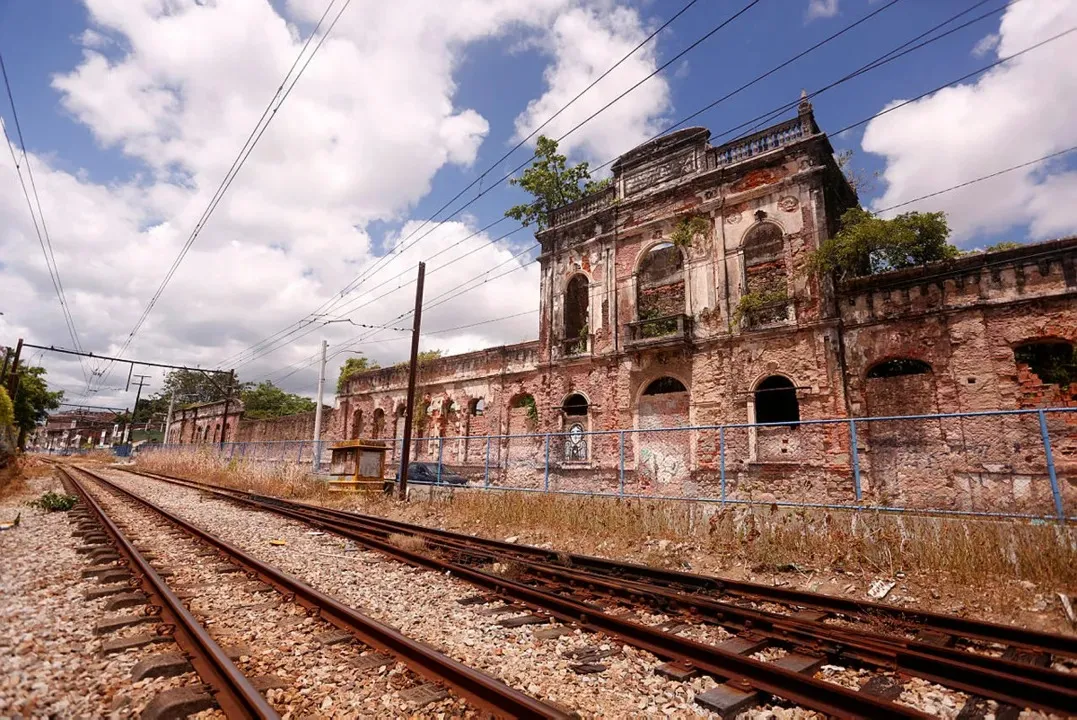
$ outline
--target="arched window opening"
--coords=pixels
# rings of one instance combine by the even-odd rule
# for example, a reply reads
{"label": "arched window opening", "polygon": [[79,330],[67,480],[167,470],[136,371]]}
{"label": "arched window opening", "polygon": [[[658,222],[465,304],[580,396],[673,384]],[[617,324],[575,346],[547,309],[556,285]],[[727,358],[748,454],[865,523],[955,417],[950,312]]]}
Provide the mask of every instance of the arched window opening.
{"label": "arched window opening", "polygon": [[381,438],[384,432],[385,418],[385,413],[383,409],[379,408],[374,410],[372,431],[373,439]]}
{"label": "arched window opening", "polygon": [[679,380],[666,376],[657,379],[651,382],[644,391],[643,395],[655,395],[675,393],[687,392],[687,388]]}
{"label": "arched window opening", "polygon": [[742,243],[746,295],[741,304],[749,309],[744,313],[744,320],[750,326],[775,322],[785,319],[788,302],[787,270],[784,249],[784,234],[777,224],[770,222],[762,222],[748,231]]}
{"label": "arched window opening", "polygon": [[586,352],[588,348],[589,324],[589,284],[585,275],[577,274],[569,282],[566,290],[564,302],[564,331],[565,351],[567,355],[578,355]]}
{"label": "arched window opening", "polygon": [[661,337],[676,332],[678,328],[676,316],[685,314],[685,283],[682,251],[676,246],[667,242],[658,244],[648,250],[639,267],[637,282],[637,319],[643,323],[639,331],[643,338]]}
{"label": "arched window opening", "polygon": [[787,377],[776,375],[764,379],[757,387],[754,394],[756,423],[798,422],[800,420],[799,405],[794,384]]}
{"label": "arched window opening", "polygon": [[534,398],[531,394],[523,393],[513,397],[510,403],[510,409],[517,415],[524,415],[529,425],[533,427],[538,424],[539,418],[538,408]]}
{"label": "arched window opening", "polygon": [[887,378],[911,375],[927,374],[932,372],[931,366],[925,362],[911,358],[894,358],[874,365],[867,373],[867,378]]}
{"label": "arched window opening", "polygon": [[1026,365],[1043,383],[1064,386],[1077,382],[1077,358],[1075,358],[1074,345],[1064,340],[1045,341],[1025,343],[1014,348],[1014,355],[1017,362]]}
{"label": "arched window opening", "polygon": [[229,424],[226,422],[223,427],[222,440],[228,442],[229,432]]}
{"label": "arched window opening", "polygon": [[362,430],[363,418],[363,412],[361,408],[356,408],[353,413],[352,424],[352,431],[351,436],[354,440],[360,438]]}
{"label": "arched window opening", "polygon": [[586,398],[582,395],[578,393],[574,393],[566,398],[562,405],[562,409],[566,416],[574,417],[583,416],[587,416],[589,405]]}
{"label": "arched window opening", "polygon": [[219,424],[214,426],[213,437],[213,442],[216,443],[220,441],[220,431],[221,429]]}
{"label": "arched window opening", "polygon": [[474,398],[469,403],[469,414],[472,416],[481,416],[484,414],[485,402],[484,398]]}

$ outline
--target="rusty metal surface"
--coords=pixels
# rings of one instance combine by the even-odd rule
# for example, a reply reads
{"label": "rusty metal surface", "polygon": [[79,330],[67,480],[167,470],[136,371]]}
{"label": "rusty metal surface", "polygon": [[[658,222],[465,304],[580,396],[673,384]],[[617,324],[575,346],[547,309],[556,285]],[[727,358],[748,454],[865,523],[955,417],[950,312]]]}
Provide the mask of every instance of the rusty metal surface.
{"label": "rusty metal surface", "polygon": [[238,548],[91,471],[79,468],[101,483],[161,515],[187,532],[213,545],[230,556],[232,560],[283,592],[294,596],[296,601],[311,609],[316,609],[322,618],[357,637],[360,641],[376,649],[390,653],[418,674],[430,680],[445,684],[477,706],[499,717],[568,720],[570,714],[519,691],[480,671],[454,660],[425,644],[414,640],[261,561]]}
{"label": "rusty metal surface", "polygon": [[220,708],[231,718],[262,718],[268,720],[279,720],[279,715],[229,658],[177,596],[173,593],[164,580],[126,537],[77,477],[62,466],[57,467],[64,480],[96,516],[132,569],[140,579],[151,605],[160,608],[162,621],[174,627],[174,639],[190,656],[192,666],[210,687]]}
{"label": "rusty metal surface", "polygon": [[[834,662],[850,660],[860,664],[891,669],[1008,704],[1077,714],[1077,692],[1068,673],[898,637],[845,628],[724,603],[657,582],[628,579],[545,561],[556,553],[372,517],[210,486],[187,479],[163,477],[304,521],[345,536],[416,565],[450,571],[463,578],[557,616],[614,634],[627,633],[628,642],[676,661],[688,660],[704,671],[708,662],[683,651],[651,646],[656,639],[644,637],[647,626],[610,628],[588,605],[566,606],[557,602],[573,602],[580,594],[622,599],[638,604],[644,601],[664,610],[674,607],[728,627],[748,631],[829,657]],[[513,561],[539,583],[563,594],[559,595],[491,575],[464,564],[405,551],[388,542],[388,535],[403,532],[424,536],[430,549],[470,562]],[[1031,642],[1042,633],[1030,633],[1021,646],[1050,651]],[[794,699],[787,693],[774,691],[748,680],[752,687]],[[1052,646],[1071,639],[1048,635]],[[994,626],[985,623],[980,632],[989,634]],[[918,623],[906,621],[905,625],[919,629]],[[663,633],[676,643],[679,636]],[[813,708],[811,702],[795,700]],[[713,669],[712,674],[730,675]],[[572,599],[562,597],[566,589]],[[648,569],[630,565],[631,570]]]}

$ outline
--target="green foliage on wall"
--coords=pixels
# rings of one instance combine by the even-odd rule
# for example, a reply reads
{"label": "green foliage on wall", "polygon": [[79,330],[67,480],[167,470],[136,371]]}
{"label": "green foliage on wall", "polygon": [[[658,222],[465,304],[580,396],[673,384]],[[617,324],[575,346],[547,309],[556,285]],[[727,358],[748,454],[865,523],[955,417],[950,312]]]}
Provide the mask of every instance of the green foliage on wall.
{"label": "green foliage on wall", "polygon": [[277,387],[271,381],[265,381],[251,388],[244,389],[240,395],[244,408],[244,416],[253,419],[261,419],[278,417],[312,411],[316,409],[316,403],[311,399],[292,393],[288,393]]}
{"label": "green foliage on wall", "polygon": [[696,237],[703,235],[709,231],[710,227],[709,221],[704,217],[700,215],[685,215],[679,219],[669,237],[669,241],[676,246],[681,247],[689,247]]}
{"label": "green foliage on wall", "polygon": [[341,395],[345,393],[347,382],[353,375],[372,370],[380,369],[380,365],[376,361],[372,361],[365,357],[353,357],[346,359],[340,370],[336,388],[336,394]]}
{"label": "green foliage on wall", "polygon": [[566,156],[558,153],[558,141],[540,135],[536,144],[535,159],[519,178],[510,178],[510,184],[521,188],[534,197],[533,202],[516,205],[505,212],[506,216],[517,220],[526,226],[536,222],[540,231],[549,226],[549,214],[553,210],[605,188],[611,183],[610,179],[595,181],[591,180],[588,162],[583,162],[568,167]]}
{"label": "green foliage on wall", "polygon": [[845,212],[841,219],[841,229],[835,236],[826,240],[808,256],[806,268],[816,275],[834,275],[838,280],[871,275],[898,269],[919,266],[936,261],[954,259],[961,252],[948,241],[950,231],[944,213],[904,213],[890,220],[882,220],[863,208],[854,208]]}
{"label": "green foliage on wall", "polygon": [[788,294],[785,288],[766,290],[745,293],[740,299],[733,313],[733,322],[738,325],[745,321],[752,325],[764,319],[758,317],[762,313],[788,301]]}

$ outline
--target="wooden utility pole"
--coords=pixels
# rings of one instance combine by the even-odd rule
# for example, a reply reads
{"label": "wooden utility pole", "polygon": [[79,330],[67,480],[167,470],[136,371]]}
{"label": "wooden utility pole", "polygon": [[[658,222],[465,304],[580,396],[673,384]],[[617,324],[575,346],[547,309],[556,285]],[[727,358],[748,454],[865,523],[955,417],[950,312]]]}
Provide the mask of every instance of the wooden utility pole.
{"label": "wooden utility pole", "polygon": [[319,376],[317,390],[313,444],[312,470],[316,474],[320,472],[321,445],[321,433],[323,406],[323,396],[324,390],[328,342],[323,339],[321,346],[321,354]]}
{"label": "wooden utility pole", "polygon": [[225,399],[221,433],[219,446],[219,450],[223,453],[224,446],[226,441],[226,436],[229,430],[228,423],[228,416],[233,390],[235,383],[235,369],[229,370]]}
{"label": "wooden utility pole", "polygon": [[133,446],[133,433],[136,426],[138,407],[142,390],[149,376],[150,375],[138,375],[133,376],[139,378],[137,386],[136,398],[130,421],[131,433],[131,443]]}
{"label": "wooden utility pole", "polygon": [[420,262],[418,266],[418,274],[409,369],[409,376],[406,405],[406,410],[400,460],[399,479],[399,497],[402,501],[407,499],[408,468],[410,461],[410,449],[418,363],[418,357],[425,271],[425,262]]}
{"label": "wooden utility pole", "polygon": [[19,338],[17,344],[14,354],[9,376],[8,377],[8,395],[14,403],[16,389],[18,382],[18,375],[19,363],[23,342],[22,338]]}

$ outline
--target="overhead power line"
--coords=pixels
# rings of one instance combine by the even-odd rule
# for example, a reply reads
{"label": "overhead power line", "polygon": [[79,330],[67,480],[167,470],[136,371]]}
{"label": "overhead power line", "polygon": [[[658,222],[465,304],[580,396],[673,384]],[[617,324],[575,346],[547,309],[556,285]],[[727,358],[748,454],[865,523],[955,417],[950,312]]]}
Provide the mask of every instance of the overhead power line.
{"label": "overhead power line", "polygon": [[[666,27],[683,14],[695,2],[690,2],[586,87],[564,106],[541,124],[528,136],[436,211],[431,216],[392,247],[369,268],[361,272],[332,297],[306,316],[274,334],[278,336],[293,334],[309,324],[308,319],[317,317],[319,313],[330,312],[347,295],[355,290],[390,258],[425,238],[438,227],[432,228],[408,245],[408,241],[430,223],[470,188],[479,183],[504,160],[614,70],[645,45]],[[742,15],[762,0],[753,0],[738,11],[721,22],[676,55],[557,139],[561,141],[679,59]],[[519,168],[527,165],[536,155],[532,155],[522,164],[479,192],[474,198],[438,222],[444,222],[454,216],[512,176]],[[252,350],[266,340],[262,340],[243,351],[241,355]]]}
{"label": "overhead power line", "polygon": [[1039,158],[1006,168],[974,179],[936,191],[875,211],[875,214],[880,214],[913,204],[920,201],[941,195],[990,179],[1052,159],[1072,152],[1077,151],[1077,145],[1046,155]]}
{"label": "overhead power line", "polygon": [[[0,68],[9,102],[26,171],[34,198],[32,203],[20,165],[4,126],[5,141],[11,154],[38,240],[42,250],[53,287],[60,305],[70,337],[75,348],[81,351],[82,347],[77,329],[68,303],[56,260],[31,165],[29,161],[25,142],[14,98],[2,53],[0,53]],[[91,377],[87,372],[85,364],[80,356],[79,361],[88,388]],[[33,210],[36,202],[37,213]]]}
{"label": "overhead power line", "polygon": [[[285,101],[352,1],[345,0],[325,32],[320,38],[296,73],[296,69],[318,31],[338,0],[331,0],[304,44],[290,68],[216,190],[182,248],[117,354],[122,357],[145,322],[199,235],[206,225],[225,194]],[[101,381],[105,382],[112,367],[111,362]]]}

